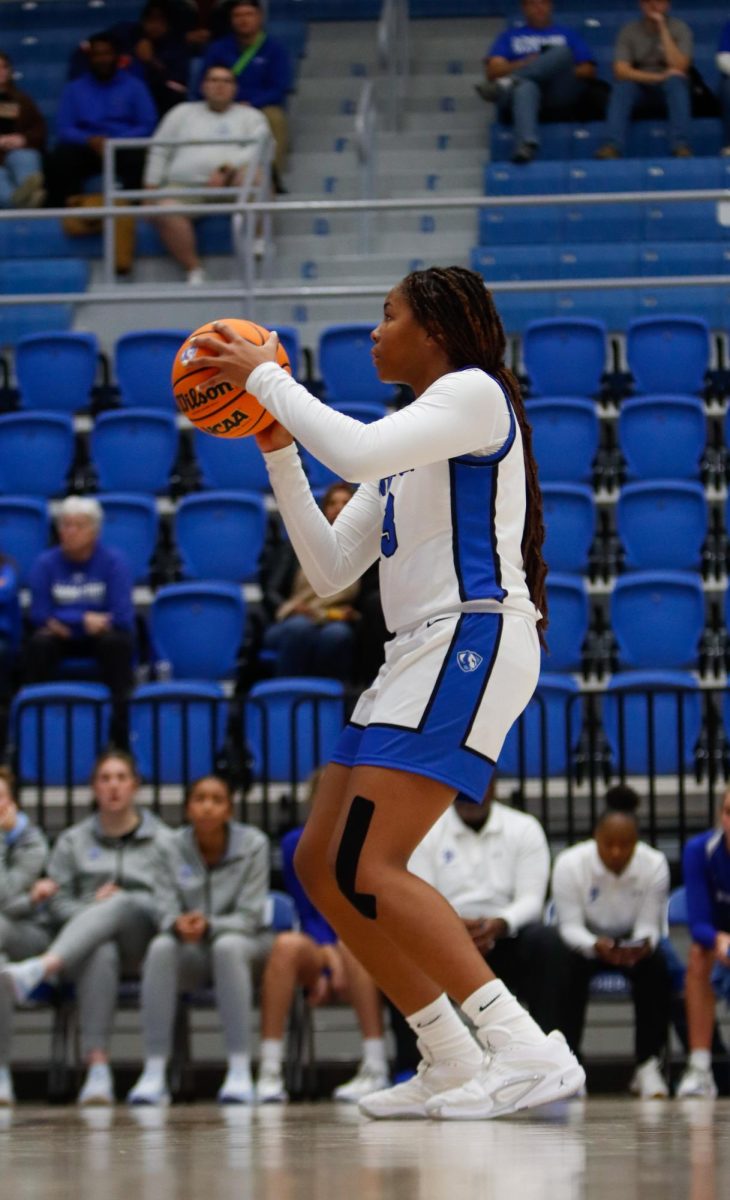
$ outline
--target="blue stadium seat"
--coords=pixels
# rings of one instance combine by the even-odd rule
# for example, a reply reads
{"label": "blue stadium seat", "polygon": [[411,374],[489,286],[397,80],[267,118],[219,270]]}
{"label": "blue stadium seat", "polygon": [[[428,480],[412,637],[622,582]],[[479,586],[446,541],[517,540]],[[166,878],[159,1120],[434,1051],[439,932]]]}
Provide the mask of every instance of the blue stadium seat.
{"label": "blue stadium seat", "polygon": [[634,397],[622,402],[619,413],[618,432],[619,446],[627,464],[629,475],[632,479],[696,479],[699,475],[702,458],[707,444],[707,422],[702,402],[695,396],[657,395]]}
{"label": "blue stadium seat", "polygon": [[484,183],[484,191],[486,195],[544,195],[557,194],[568,191],[567,172],[567,164],[559,161],[542,161],[538,159],[528,166],[509,163],[488,163],[485,168]]}
{"label": "blue stadium seat", "polygon": [[694,765],[694,751],[702,728],[702,703],[698,685],[693,676],[685,672],[653,670],[624,672],[614,675],[609,682],[602,706],[602,723],[614,769],[623,775],[672,774],[692,769]]}
{"label": "blue stadium seat", "polygon": [[115,349],[115,376],[120,388],[122,404],[126,406],[158,409],[173,412],[175,408],[170,379],[173,362],[180,345],[189,336],[190,330],[170,329],[143,330],[123,334],[118,340]]}
{"label": "blue stadium seat", "polygon": [[566,207],[563,212],[562,229],[563,239],[570,242],[595,242],[600,240],[602,236],[614,243],[641,240],[644,223],[644,205],[638,200],[634,202],[622,203],[600,202],[582,205],[578,203]]}
{"label": "blue stadium seat", "polygon": [[526,406],[527,417],[532,429],[533,449],[538,465],[542,482],[585,482],[590,480],[600,436],[599,421],[593,401],[568,397],[561,399],[557,398],[531,401]]}
{"label": "blue stadium seat", "polygon": [[566,191],[573,193],[624,192],[644,190],[644,164],[637,160],[606,161],[590,159],[573,160],[567,164],[567,181]]}
{"label": "blue stadium seat", "polygon": [[524,365],[529,378],[532,392],[536,395],[585,397],[597,394],[606,363],[607,349],[606,327],[602,321],[588,319],[572,320],[556,319],[534,321],[526,328],[523,344]]}
{"label": "blue stadium seat", "polygon": [[22,338],[31,334],[46,333],[53,331],[68,331],[73,323],[74,309],[71,304],[53,303],[39,303],[19,306],[0,305],[0,346],[13,346]]}
{"label": "blue stadium seat", "polygon": [[372,343],[371,336],[373,326],[367,323],[334,324],[323,329],[319,339],[318,352],[319,372],[325,387],[326,400],[330,403],[392,403],[397,393],[394,387],[379,380],[371,356]]}
{"label": "blue stadium seat", "polygon": [[639,318],[631,322],[626,333],[626,345],[627,361],[638,391],[644,394],[667,392],[675,394],[701,392],[710,362],[710,332],[706,321],[694,315],[667,316]]}
{"label": "blue stadium seat", "polygon": [[57,259],[33,258],[23,259],[16,257],[0,263],[0,294],[36,294],[86,291],[88,286],[89,270],[88,263],[80,258],[65,258]]}
{"label": "blue stadium seat", "polygon": [[[639,273],[640,255],[640,243],[627,241],[619,243],[598,242],[565,244],[558,248],[558,276],[566,280],[575,279],[612,278],[618,276],[633,276]],[[595,295],[591,288],[590,299],[594,313],[599,311],[603,314],[606,296],[605,288],[602,293],[600,303],[596,302]],[[528,252],[531,247],[524,247]]]}
{"label": "blue stadium seat", "polygon": [[66,332],[30,335],[19,339],[15,351],[15,369],[22,405],[26,409],[52,410],[73,413],[89,406],[99,358],[99,349],[96,337],[93,333]]}
{"label": "blue stadium seat", "polygon": [[[694,189],[698,190],[719,189],[726,186],[724,175],[724,165],[721,159],[691,158],[680,159],[670,157],[636,162],[642,176],[638,186],[638,190],[649,191]],[[620,162],[613,164],[619,168],[617,175],[621,175],[621,168],[626,164]]]}
{"label": "blue stadium seat", "polygon": [[584,579],[580,576],[550,572],[548,576],[547,591],[549,622],[547,633],[548,652],[543,652],[543,667],[549,671],[580,671],[582,661],[582,650],[589,628],[589,601]]}
{"label": "blue stadium seat", "polygon": [[15,564],[18,574],[19,583],[23,585],[27,583],[28,573],[38,555],[48,548],[50,529],[50,523],[46,501],[37,497],[19,496],[0,496],[0,546],[2,553],[11,559]]}
{"label": "blue stadium seat", "polygon": [[54,496],[66,490],[67,478],[73,461],[75,440],[72,418],[65,414],[39,411],[7,414],[0,416],[0,493],[21,495]]}
{"label": "blue stadium seat", "polygon": [[238,584],[257,577],[266,528],[266,511],[261,494],[253,492],[220,490],[188,495],[180,501],[175,517],[175,537],[185,578],[193,579],[222,580]]}
{"label": "blue stadium seat", "polygon": [[597,314],[608,329],[618,332],[624,330],[626,326],[637,314],[637,299],[633,288],[625,287],[609,289],[604,287],[562,291],[554,293],[554,312],[562,319],[595,319]]}
{"label": "blue stadium seat", "polygon": [[276,324],[276,330],[280,343],[288,355],[293,377],[300,378],[301,364],[301,348],[299,332],[296,326]]}
{"label": "blue stadium seat", "polygon": [[718,220],[718,204],[713,201],[686,200],[661,202],[657,201],[646,202],[644,206],[643,239],[647,241],[694,240],[724,240],[727,236],[726,227]]}
{"label": "blue stadium seat", "polygon": [[528,325],[536,319],[547,319],[554,316],[555,308],[553,294],[548,291],[520,293],[495,292],[495,302],[506,333],[512,335],[523,335]]}
{"label": "blue stadium seat", "polygon": [[158,589],[150,609],[150,630],[156,658],[170,664],[173,676],[178,679],[215,681],[233,675],[243,634],[245,617],[245,602],[239,586],[225,582],[199,582],[168,584]]}
{"label": "blue stadium seat", "polygon": [[344,689],[339,681],[319,678],[297,677],[266,681],[254,684],[247,696],[244,707],[244,738],[252,758],[252,768],[256,778],[274,782],[298,782],[306,780],[316,768],[327,762],[344,725]]}
{"label": "blue stadium seat", "polygon": [[625,565],[629,569],[700,570],[703,549],[708,530],[708,505],[704,489],[699,482],[667,480],[652,480],[625,484],[621,489],[616,508],[616,528],[626,556]]}
{"label": "blue stadium seat", "polygon": [[[547,246],[537,246],[533,245],[519,246],[476,246],[472,248],[470,265],[472,269],[482,275],[488,285],[502,281],[513,281],[547,279],[557,278],[559,273],[559,248],[553,245]],[[503,297],[499,296],[497,302],[501,312]]]}
{"label": "blue stadium seat", "polygon": [[[671,242],[650,242],[642,244],[639,249],[639,267],[636,273],[646,276],[677,276],[693,274],[721,275],[727,273],[730,256],[730,248],[716,241]],[[688,289],[683,287],[679,290],[673,289],[675,306],[679,298],[684,305],[684,298]]]}
{"label": "blue stadium seat", "polygon": [[527,203],[523,206],[486,208],[480,209],[478,221],[478,235],[480,244],[485,246],[511,244],[524,244],[531,242],[540,245],[559,244],[563,236],[563,208],[559,205],[531,205]]}
{"label": "blue stadium seat", "polygon": [[180,681],[144,684],[135,689],[130,707],[130,747],[135,756],[142,778],[161,784],[187,784],[192,780],[215,771],[225,738],[227,711],[223,689],[216,682]]}
{"label": "blue stadium seat", "polygon": [[49,683],[21,688],[12,702],[10,717],[10,735],[16,752],[18,776],[23,783],[37,783],[47,786],[65,786],[87,784],[95,758],[108,743],[111,712],[110,694],[107,688],[99,684],[83,683]]}
{"label": "blue stadium seat", "polygon": [[544,672],[541,676],[535,693],[520,719],[509,731],[497,763],[500,776],[541,778],[567,774],[580,739],[582,724],[582,715],[579,686],[572,677]]}
{"label": "blue stadium seat", "polygon": [[174,414],[142,408],[103,412],[97,417],[91,432],[90,441],[91,459],[97,474],[100,491],[152,493],[168,491],[170,474],[176,459],[178,447],[178,432]]}
{"label": "blue stadium seat", "polygon": [[668,902],[667,917],[669,926],[685,925],[688,924],[688,915],[686,889],[682,886],[676,888],[671,891]]}
{"label": "blue stadium seat", "polygon": [[595,536],[596,515],[594,492],[589,486],[581,484],[559,483],[545,483],[542,487],[543,504],[546,532],[543,553],[550,570],[570,574],[587,574],[590,550]]}
{"label": "blue stadium seat", "polygon": [[[691,309],[694,315],[713,328],[722,326],[727,311],[728,289],[722,284],[695,286],[683,286],[681,290],[681,303],[684,308]],[[654,319],[675,317],[678,305],[677,287],[671,286],[641,286],[636,293],[635,317],[640,318],[650,317]],[[631,318],[625,322],[627,326]]]}
{"label": "blue stadium seat", "polygon": [[101,542],[122,552],[128,562],[135,584],[148,581],[151,561],[157,544],[159,523],[159,518],[155,501],[152,497],[141,494],[119,493],[104,493],[97,497],[103,509],[103,521],[101,533]]}
{"label": "blue stadium seat", "polygon": [[[629,573],[617,579],[610,600],[611,625],[618,645],[621,668],[652,669],[678,669],[696,665],[705,624],[705,603],[701,580],[698,575],[687,571],[648,570]],[[666,536],[672,536],[668,528]]]}
{"label": "blue stadium seat", "polygon": [[201,481],[204,487],[231,490],[241,490],[265,493],[271,490],[266,465],[253,437],[239,438],[225,438],[215,437],[196,429],[192,432],[196,460],[201,473]]}

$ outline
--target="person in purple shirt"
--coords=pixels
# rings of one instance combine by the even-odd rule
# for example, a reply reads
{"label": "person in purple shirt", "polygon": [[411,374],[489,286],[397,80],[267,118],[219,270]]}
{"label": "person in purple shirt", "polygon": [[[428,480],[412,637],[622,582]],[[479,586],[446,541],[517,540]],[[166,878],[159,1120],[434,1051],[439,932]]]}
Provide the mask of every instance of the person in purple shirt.
{"label": "person in purple shirt", "polygon": [[685,984],[688,1033],[690,1053],[687,1067],[678,1086],[677,1095],[684,1097],[715,1097],[718,1091],[712,1073],[711,1050],[715,1017],[716,991],[730,999],[730,787],[722,798],[718,827],[688,840],[683,853],[683,871],[686,894],[688,922],[692,943],[688,959]]}
{"label": "person in purple shirt", "polygon": [[25,674],[27,683],[34,684],[53,679],[63,659],[69,657],[92,657],[96,659],[102,680],[111,690],[113,701],[112,739],[118,747],[126,742],[126,701],[133,684],[134,612],[131,575],[125,560],[119,552],[101,544],[99,537],[102,520],[102,508],[95,498],[74,496],[66,498],[60,505],[57,521],[59,545],[42,553],[32,567],[29,580],[31,595],[30,617],[33,629],[26,648]]}
{"label": "person in purple shirt", "polygon": [[720,73],[719,97],[723,124],[723,147],[721,152],[724,157],[730,157],[730,19],[723,26],[720,36],[716,58],[716,64]]}
{"label": "person in purple shirt", "polygon": [[288,130],[285,109],[287,95],[293,85],[292,68],[287,49],[282,43],[269,36],[263,27],[263,16],[259,0],[235,0],[230,9],[230,34],[211,42],[202,59],[199,78],[203,78],[207,67],[212,64],[230,66],[238,81],[236,100],[261,110],[268,120],[275,143],[273,171],[274,184],[279,191],[284,190],[281,181],[285,164],[288,142]]}
{"label": "person in purple shirt", "polygon": [[554,22],[552,0],[522,0],[524,23],[512,26],[499,35],[491,47],[485,63],[487,83],[476,86],[483,99],[496,102],[500,120],[507,122],[511,119],[514,127],[514,143],[513,162],[523,164],[533,161],[539,146],[538,123],[540,119],[555,118],[569,113],[576,118],[587,97],[590,84],[596,73],[594,56],[585,42],[575,30]]}
{"label": "person in purple shirt", "polygon": [[[101,173],[104,145],[108,138],[146,138],[152,134],[157,123],[157,110],[145,83],[120,67],[118,50],[111,34],[96,34],[89,40],[88,71],[65,84],[61,93],[57,115],[57,142],[48,158],[46,170],[47,200],[48,207],[64,207],[69,196],[81,193],[86,180]],[[116,174],[126,188],[140,188],[145,154],[144,148],[128,148],[116,152],[115,161]]]}

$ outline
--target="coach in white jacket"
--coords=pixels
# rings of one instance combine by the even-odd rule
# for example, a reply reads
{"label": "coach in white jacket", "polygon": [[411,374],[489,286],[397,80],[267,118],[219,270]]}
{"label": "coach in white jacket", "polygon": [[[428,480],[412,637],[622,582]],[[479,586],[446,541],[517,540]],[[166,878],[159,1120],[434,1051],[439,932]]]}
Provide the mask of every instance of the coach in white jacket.
{"label": "coach in white jacket", "polygon": [[559,933],[572,952],[572,980],[569,994],[569,1008],[561,1023],[571,1046],[577,1054],[582,1037],[591,976],[607,970],[622,974],[631,984],[636,1018],[635,1046],[637,1067],[630,1090],[644,1097],[665,1096],[669,1093],[658,1067],[666,1042],[670,1009],[671,989],[667,963],[658,945],[665,932],[670,875],[666,856],[640,840],[635,812],[639,801],[633,789],[619,784],[607,793],[605,810],[595,826],[594,837],[560,852],[554,864],[552,889]]}

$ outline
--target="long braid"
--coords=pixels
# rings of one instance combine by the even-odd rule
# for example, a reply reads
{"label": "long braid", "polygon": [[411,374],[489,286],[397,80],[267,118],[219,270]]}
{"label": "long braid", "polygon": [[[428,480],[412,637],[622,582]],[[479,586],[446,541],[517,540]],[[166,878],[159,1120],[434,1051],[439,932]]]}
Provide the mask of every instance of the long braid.
{"label": "long braid", "polygon": [[548,624],[546,588],[547,567],[542,554],[545,531],[537,467],[532,447],[532,431],[526,416],[520,386],[514,374],[505,364],[506,340],[503,327],[490,292],[479,275],[462,267],[435,268],[409,273],[400,286],[417,321],[438,342],[455,368],[478,366],[498,381],[508,396],[521,430],[526,474],[526,518],[521,547],[527,583],[533,602],[542,615],[538,628],[541,644],[545,646],[544,634]]}

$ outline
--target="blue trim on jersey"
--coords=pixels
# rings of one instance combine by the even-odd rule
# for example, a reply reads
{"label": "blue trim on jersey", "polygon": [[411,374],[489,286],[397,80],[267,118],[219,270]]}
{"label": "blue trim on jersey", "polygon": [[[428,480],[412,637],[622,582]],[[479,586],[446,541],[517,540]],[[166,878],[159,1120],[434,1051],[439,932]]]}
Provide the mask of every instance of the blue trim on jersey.
{"label": "blue trim on jersey", "polygon": [[516,436],[517,423],[511,403],[503,391],[510,419],[510,428],[507,436],[502,446],[490,455],[483,455],[467,454],[458,456],[451,461],[478,467],[493,466],[503,459],[512,447]]}
{"label": "blue trim on jersey", "polygon": [[497,549],[496,532],[496,499],[498,480],[498,465],[488,471],[474,470],[473,465],[453,458],[449,462],[451,505],[453,558],[461,602],[488,598],[503,601],[508,592],[501,587],[501,566]]}
{"label": "blue trim on jersey", "polygon": [[465,745],[492,671],[501,638],[503,619],[500,615],[485,613],[468,613],[461,616],[425,710],[417,729],[381,722],[368,724],[364,730],[348,724],[337,744],[331,760],[349,766],[364,764],[414,772],[442,782],[478,802],[482,801],[495,766],[492,760]]}

